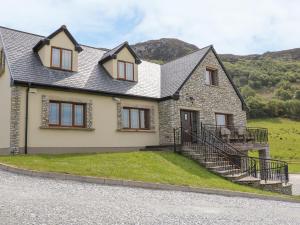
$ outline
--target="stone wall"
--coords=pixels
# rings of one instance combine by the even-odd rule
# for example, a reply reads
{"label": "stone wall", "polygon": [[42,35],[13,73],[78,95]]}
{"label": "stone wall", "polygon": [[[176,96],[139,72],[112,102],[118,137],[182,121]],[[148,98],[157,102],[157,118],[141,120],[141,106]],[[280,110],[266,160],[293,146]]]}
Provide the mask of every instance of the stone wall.
{"label": "stone wall", "polygon": [[21,98],[21,94],[20,87],[13,86],[11,89],[11,109],[10,128],[10,145],[11,151],[14,155],[15,154],[19,153],[20,125],[20,114]]}
{"label": "stone wall", "polygon": [[[242,103],[235,91],[226,75],[213,52],[210,49],[210,51],[205,58],[182,88],[179,94],[180,95],[179,100],[170,99],[159,103],[160,131],[160,144],[171,144],[173,141],[173,128],[180,127],[180,110],[183,109],[197,111],[198,113],[198,121],[207,124],[215,124],[215,113],[233,114],[233,121],[234,125],[246,125],[246,112],[242,110]],[[213,86],[205,84],[205,75],[206,67],[214,68],[218,70],[218,86]]]}

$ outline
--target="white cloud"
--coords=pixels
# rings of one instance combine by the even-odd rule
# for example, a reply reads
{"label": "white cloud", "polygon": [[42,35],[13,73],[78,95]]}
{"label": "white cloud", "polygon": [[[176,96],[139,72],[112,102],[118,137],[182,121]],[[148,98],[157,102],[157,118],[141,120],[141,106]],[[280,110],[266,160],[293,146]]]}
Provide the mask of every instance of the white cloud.
{"label": "white cloud", "polygon": [[[108,1],[100,0],[46,0],[42,1],[34,0],[19,1],[15,0],[0,0],[1,9],[0,18],[0,25],[7,26],[36,33],[47,35],[62,24],[66,24],[76,36],[80,37],[80,42],[94,44],[105,47],[111,47],[127,38],[131,43],[164,37],[175,37],[202,47],[213,43],[218,52],[245,54],[299,47],[300,43],[300,32],[298,28],[300,20],[299,6],[300,2],[296,0],[285,1],[281,0],[213,0],[207,1],[186,0],[182,1],[168,0],[112,0]],[[126,19],[126,23],[121,22]]]}

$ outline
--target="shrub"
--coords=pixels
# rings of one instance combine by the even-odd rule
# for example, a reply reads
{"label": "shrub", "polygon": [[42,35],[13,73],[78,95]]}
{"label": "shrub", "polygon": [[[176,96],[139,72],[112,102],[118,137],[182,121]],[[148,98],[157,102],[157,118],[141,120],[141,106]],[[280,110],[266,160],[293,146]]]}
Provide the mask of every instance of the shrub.
{"label": "shrub", "polygon": [[267,116],[266,109],[266,103],[261,99],[260,98],[251,96],[252,97],[247,98],[246,101],[247,105],[249,109],[249,117],[252,118],[258,118],[265,117]]}
{"label": "shrub", "polygon": [[276,88],[275,95],[278,99],[285,100],[289,100],[293,98],[293,94],[291,90],[286,89],[282,87],[281,87],[277,89]]}
{"label": "shrub", "polygon": [[300,119],[300,101],[298,100],[290,100],[285,103],[286,113],[287,117],[294,119]]}
{"label": "shrub", "polygon": [[247,85],[248,86],[245,86],[241,88],[241,92],[242,96],[246,99],[249,97],[253,97],[257,94],[256,93],[252,88]]}
{"label": "shrub", "polygon": [[295,93],[295,94],[294,98],[298,100],[300,100],[300,90],[297,90]]}

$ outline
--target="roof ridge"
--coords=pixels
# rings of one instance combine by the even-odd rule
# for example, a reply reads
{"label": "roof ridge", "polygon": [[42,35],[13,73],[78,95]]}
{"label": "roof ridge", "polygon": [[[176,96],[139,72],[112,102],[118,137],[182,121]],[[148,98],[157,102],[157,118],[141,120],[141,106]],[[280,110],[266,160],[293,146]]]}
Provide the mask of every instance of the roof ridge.
{"label": "roof ridge", "polygon": [[206,46],[202,48],[189,53],[188,54],[177,58],[163,64],[161,66],[165,65],[169,63],[180,59],[195,53],[205,49],[206,48],[210,47],[209,48],[213,47],[213,45],[209,45],[207,46]]}
{"label": "roof ridge", "polygon": [[42,35],[32,33],[30,32],[23,31],[11,28],[2,26],[0,26],[0,28],[7,29],[9,30],[18,32],[32,35],[42,37],[47,37]]}
{"label": "roof ridge", "polygon": [[[0,26],[0,28],[1,28],[13,31],[22,33],[31,35],[43,38],[46,38],[46,36],[33,33],[24,31],[11,28],[3,26]],[[81,46],[97,49],[107,51],[112,50],[110,49],[101,47],[97,47],[84,44],[80,44],[79,42],[80,47]]]}

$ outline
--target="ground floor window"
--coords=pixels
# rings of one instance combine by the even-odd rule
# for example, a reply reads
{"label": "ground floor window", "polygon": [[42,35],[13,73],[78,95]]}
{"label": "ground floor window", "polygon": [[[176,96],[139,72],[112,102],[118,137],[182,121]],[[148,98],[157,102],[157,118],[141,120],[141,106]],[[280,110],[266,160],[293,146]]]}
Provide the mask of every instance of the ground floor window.
{"label": "ground floor window", "polygon": [[233,123],[233,115],[229,114],[216,113],[215,115],[216,125],[218,126],[222,126],[226,127],[232,125]]}
{"label": "ground floor window", "polygon": [[124,107],[122,110],[122,124],[123,128],[128,129],[149,129],[149,109],[145,109],[135,108]]}
{"label": "ground floor window", "polygon": [[64,102],[54,101],[50,101],[49,106],[49,125],[51,126],[72,127],[85,127],[85,123],[86,119],[85,117],[86,105],[81,103]]}

